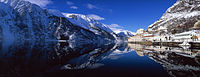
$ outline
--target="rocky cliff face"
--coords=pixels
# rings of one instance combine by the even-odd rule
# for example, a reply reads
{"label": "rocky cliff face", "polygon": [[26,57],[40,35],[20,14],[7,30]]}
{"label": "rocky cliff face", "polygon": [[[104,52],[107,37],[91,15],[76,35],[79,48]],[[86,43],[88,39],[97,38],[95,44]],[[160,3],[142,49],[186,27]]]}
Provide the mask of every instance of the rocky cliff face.
{"label": "rocky cliff face", "polygon": [[70,46],[74,48],[75,47],[79,47],[77,48],[84,46],[88,44],[94,44],[94,46],[98,46],[100,42],[101,44],[110,42],[116,39],[108,32],[100,28],[97,30],[103,32],[101,34],[97,34],[92,31],[89,30],[76,25],[67,20],[65,17],[59,16],[52,14],[49,10],[43,9],[36,5],[26,1],[20,0],[0,0],[0,16],[1,20],[0,27],[0,34],[2,39],[7,40],[10,38],[13,40],[31,40],[66,40],[68,41]]}
{"label": "rocky cliff face", "polygon": [[182,32],[190,30],[199,19],[200,21],[200,1],[198,0],[178,0],[173,6],[169,8],[166,12],[161,18],[162,19],[160,19],[151,25],[149,26],[147,31],[151,33],[159,32],[163,32],[164,33],[168,32],[173,34]]}

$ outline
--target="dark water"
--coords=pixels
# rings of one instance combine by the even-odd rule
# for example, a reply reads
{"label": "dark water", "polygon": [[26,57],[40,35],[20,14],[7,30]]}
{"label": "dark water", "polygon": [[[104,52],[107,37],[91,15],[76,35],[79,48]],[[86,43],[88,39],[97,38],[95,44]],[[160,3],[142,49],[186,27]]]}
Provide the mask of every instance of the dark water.
{"label": "dark water", "polygon": [[72,48],[69,44],[65,43],[51,42],[31,41],[17,42],[11,43],[7,42],[0,42],[0,77],[200,77],[200,51],[196,49],[192,49],[176,47],[147,46],[144,46],[136,44],[121,43],[117,44],[107,44],[97,47],[90,46],[89,44],[86,44],[84,48]]}

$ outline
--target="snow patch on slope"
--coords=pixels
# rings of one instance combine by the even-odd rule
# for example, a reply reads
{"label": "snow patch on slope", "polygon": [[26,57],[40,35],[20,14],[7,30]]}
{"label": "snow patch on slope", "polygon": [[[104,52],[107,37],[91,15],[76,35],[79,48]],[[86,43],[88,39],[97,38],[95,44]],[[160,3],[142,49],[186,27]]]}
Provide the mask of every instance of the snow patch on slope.
{"label": "snow patch on slope", "polygon": [[63,15],[69,19],[72,23],[82,27],[96,33],[96,30],[94,30],[99,28],[108,32],[110,33],[114,32],[110,29],[109,28],[109,27],[104,24],[103,24],[92,18],[82,14],[75,14],[71,13],[73,14],[67,13],[63,13]]}

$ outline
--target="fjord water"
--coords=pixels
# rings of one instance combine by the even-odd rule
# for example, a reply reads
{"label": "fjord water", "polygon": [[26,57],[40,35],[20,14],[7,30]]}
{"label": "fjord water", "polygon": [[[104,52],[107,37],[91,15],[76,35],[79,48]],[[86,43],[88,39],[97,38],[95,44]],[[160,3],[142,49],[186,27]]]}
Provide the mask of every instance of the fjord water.
{"label": "fjord water", "polygon": [[49,77],[53,76],[60,77],[64,76],[67,77],[126,77],[169,77],[173,76],[177,77],[192,76],[200,76],[199,50],[195,50],[172,47],[148,46],[144,46],[136,44],[120,43],[115,44],[115,43],[108,44],[97,47],[90,46],[89,44],[86,44],[84,48],[80,48],[79,51],[74,51],[75,48],[71,48],[68,44],[49,41],[46,42],[42,41],[22,41],[24,42],[16,41],[13,43],[1,42],[1,46],[0,61],[0,77],[44,77],[48,76]]}

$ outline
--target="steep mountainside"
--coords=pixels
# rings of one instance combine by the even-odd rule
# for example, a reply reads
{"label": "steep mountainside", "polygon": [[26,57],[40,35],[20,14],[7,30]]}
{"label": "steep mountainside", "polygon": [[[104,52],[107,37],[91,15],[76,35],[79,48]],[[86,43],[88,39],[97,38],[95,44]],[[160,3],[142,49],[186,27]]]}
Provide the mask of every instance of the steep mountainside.
{"label": "steep mountainside", "polygon": [[178,0],[173,6],[169,8],[166,12],[161,18],[162,19],[160,19],[151,25],[149,26],[147,31],[151,33],[161,32],[164,33],[168,32],[173,34],[182,32],[190,30],[197,21],[200,20],[200,0]]}
{"label": "steep mountainside", "polygon": [[[29,40],[27,39],[36,40],[62,40],[68,40],[70,46],[74,48],[78,47],[79,48],[88,44],[94,44],[94,46],[101,45],[98,43],[106,43],[111,42],[115,40],[114,36],[108,32],[106,31],[105,30],[105,34],[106,35],[102,34],[97,35],[97,34],[87,29],[81,27],[74,24],[69,21],[64,16],[60,16],[52,14],[49,10],[43,9],[36,5],[26,1],[20,0],[0,0],[0,16],[1,20],[0,27],[0,34],[2,39],[7,40],[9,40],[6,38],[11,38],[11,37],[16,40],[25,40],[23,39]],[[104,31],[104,30],[99,29],[99,31]]]}
{"label": "steep mountainside", "polygon": [[79,25],[81,27],[91,31],[98,35],[105,37],[103,38],[116,39],[112,36],[115,36],[114,32],[106,25],[101,23],[96,20],[86,16],[86,15],[79,14],[75,14],[63,13],[63,14],[68,20],[74,24]]}
{"label": "steep mountainside", "polygon": [[63,13],[63,15],[65,15],[71,22],[84,28],[95,32],[95,29],[102,29],[108,32],[114,32],[112,30],[105,25],[92,18],[82,14],[77,14]]}

